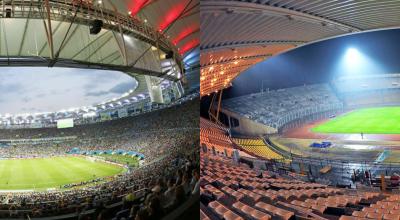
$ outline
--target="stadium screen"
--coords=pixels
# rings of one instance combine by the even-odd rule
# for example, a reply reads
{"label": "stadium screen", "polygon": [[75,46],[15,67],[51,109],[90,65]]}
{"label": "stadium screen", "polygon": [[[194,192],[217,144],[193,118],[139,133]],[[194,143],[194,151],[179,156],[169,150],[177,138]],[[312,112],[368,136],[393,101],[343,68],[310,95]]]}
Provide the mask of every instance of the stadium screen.
{"label": "stadium screen", "polygon": [[70,128],[74,126],[73,119],[60,119],[62,120],[57,120],[57,128],[59,129],[66,128]]}

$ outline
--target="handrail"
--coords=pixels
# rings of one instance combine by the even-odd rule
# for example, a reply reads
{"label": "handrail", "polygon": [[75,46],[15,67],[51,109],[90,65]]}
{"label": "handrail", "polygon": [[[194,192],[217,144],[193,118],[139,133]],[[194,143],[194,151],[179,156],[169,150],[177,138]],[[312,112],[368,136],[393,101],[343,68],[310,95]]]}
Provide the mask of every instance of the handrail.
{"label": "handrail", "polygon": [[285,158],[287,159],[291,159],[292,158],[292,154],[290,151],[290,153],[283,150],[278,147],[272,142],[267,138],[269,137],[262,137],[261,135],[261,138],[264,142],[270,149],[276,153],[280,154],[281,155]]}

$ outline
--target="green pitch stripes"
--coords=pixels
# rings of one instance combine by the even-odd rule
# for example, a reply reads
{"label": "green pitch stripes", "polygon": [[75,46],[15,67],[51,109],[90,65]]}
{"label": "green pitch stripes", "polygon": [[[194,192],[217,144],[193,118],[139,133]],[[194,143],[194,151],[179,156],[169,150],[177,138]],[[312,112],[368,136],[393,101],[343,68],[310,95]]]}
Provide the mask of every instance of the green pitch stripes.
{"label": "green pitch stripes", "polygon": [[33,189],[40,190],[44,190],[48,188],[58,188],[63,185],[73,183],[77,183],[94,179],[101,177],[112,176],[124,172],[124,168],[118,166],[100,162],[94,162],[78,157],[56,157],[54,158],[22,159],[8,160],[0,160],[0,190],[28,190]]}
{"label": "green pitch stripes", "polygon": [[400,134],[400,107],[379,107],[375,108],[369,108],[357,110],[348,113],[337,117],[330,120],[322,124],[312,128],[312,131],[318,133],[339,133],[346,134],[351,133],[378,134]]}

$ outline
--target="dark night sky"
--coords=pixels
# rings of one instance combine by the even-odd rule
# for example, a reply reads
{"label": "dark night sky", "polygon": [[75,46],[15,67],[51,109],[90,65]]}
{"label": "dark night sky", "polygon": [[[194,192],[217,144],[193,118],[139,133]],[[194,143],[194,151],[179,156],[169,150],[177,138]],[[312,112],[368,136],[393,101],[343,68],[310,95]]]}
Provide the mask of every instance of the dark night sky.
{"label": "dark night sky", "polygon": [[[264,81],[264,88],[276,89],[290,87],[307,84],[327,82],[340,75],[350,74],[338,67],[349,60],[343,61],[348,48],[355,48],[362,54],[364,63],[350,61],[353,65],[357,65],[356,70],[357,74],[365,74],[400,73],[400,29],[394,29],[392,30],[385,30],[355,34],[345,36],[331,39],[300,47],[269,59],[254,66],[237,77],[233,82],[233,87],[223,91],[226,98],[257,92],[261,90],[261,82]],[[370,68],[371,64],[375,68]]]}

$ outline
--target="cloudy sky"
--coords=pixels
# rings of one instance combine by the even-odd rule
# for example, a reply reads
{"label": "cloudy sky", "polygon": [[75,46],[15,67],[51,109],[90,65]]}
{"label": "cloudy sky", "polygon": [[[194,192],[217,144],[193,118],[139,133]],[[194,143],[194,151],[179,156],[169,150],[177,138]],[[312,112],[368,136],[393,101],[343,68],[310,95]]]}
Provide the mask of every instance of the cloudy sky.
{"label": "cloudy sky", "polygon": [[137,81],[128,75],[119,72],[98,70],[63,68],[29,67],[0,67],[0,114],[16,114],[42,112],[51,112],[69,108],[93,105],[120,96],[124,93],[137,87]]}

